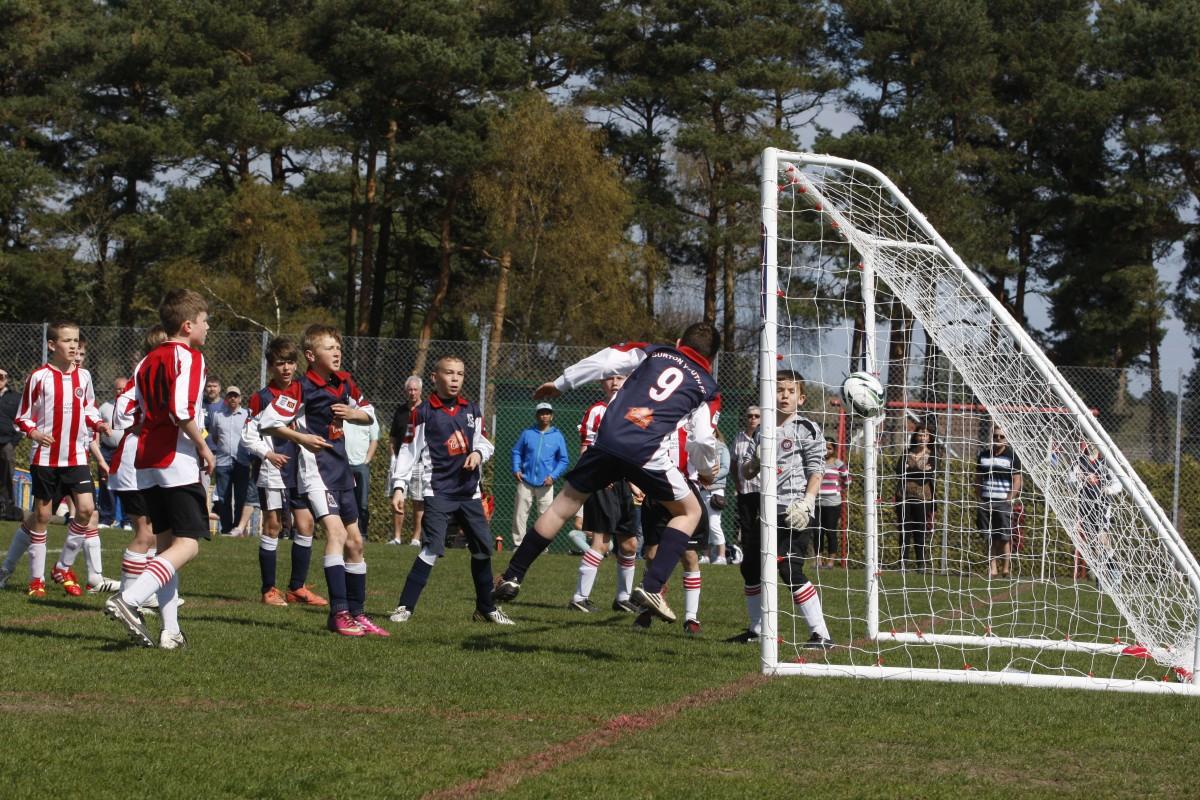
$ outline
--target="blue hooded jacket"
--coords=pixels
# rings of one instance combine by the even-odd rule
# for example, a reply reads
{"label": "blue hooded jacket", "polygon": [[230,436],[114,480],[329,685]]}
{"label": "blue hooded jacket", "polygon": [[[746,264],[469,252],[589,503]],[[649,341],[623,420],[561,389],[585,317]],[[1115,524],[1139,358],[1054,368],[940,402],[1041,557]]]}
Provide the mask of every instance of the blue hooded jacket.
{"label": "blue hooded jacket", "polygon": [[535,424],[524,430],[512,448],[512,469],[514,473],[520,471],[526,484],[535,487],[543,485],[547,475],[556,481],[564,474],[569,464],[569,460],[564,436],[558,428],[552,425],[546,431],[540,431]]}

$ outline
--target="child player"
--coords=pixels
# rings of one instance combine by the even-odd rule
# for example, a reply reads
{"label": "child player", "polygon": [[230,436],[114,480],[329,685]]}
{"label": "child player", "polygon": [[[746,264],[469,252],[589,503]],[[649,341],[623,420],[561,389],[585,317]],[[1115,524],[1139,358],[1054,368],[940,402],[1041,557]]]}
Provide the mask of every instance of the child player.
{"label": "child player", "polygon": [[280,393],[259,415],[260,433],[299,444],[299,489],[304,493],[313,516],[325,529],[324,569],[329,595],[328,629],[342,636],[361,637],[368,634],[387,638],[388,632],[376,625],[365,612],[367,566],[365,562],[353,478],[346,455],[343,424],[371,424],[375,413],[348,373],[341,370],[342,345],[340,332],[331,326],[316,324],[306,327],[302,341],[308,371],[296,381],[299,397]]}
{"label": "child player", "polygon": [[[810,547],[813,530],[810,526],[825,470],[826,442],[818,425],[797,413],[806,401],[804,380],[798,373],[790,370],[780,370],[776,377],[777,418],[776,429],[778,521],[777,537],[780,578],[791,590],[794,605],[804,618],[811,632],[805,647],[826,648],[833,646],[824,618],[820,598],[815,588],[803,573],[804,558]],[[747,630],[730,640],[741,642],[759,641],[761,631],[761,527],[753,526],[743,532],[744,557],[740,567],[744,582],[744,591],[749,622]],[[756,455],[743,465],[743,477],[748,478],[759,472],[761,466],[757,453],[762,433],[755,431]]]}
{"label": "child player", "polygon": [[[262,603],[274,606],[285,606],[290,603],[325,607],[329,603],[306,585],[312,550],[314,521],[298,482],[299,448],[294,442],[278,437],[262,437],[259,426],[262,414],[278,397],[286,396],[297,402],[301,399],[299,383],[295,379],[299,352],[293,340],[278,336],[267,344],[266,355],[269,384],[251,396],[248,404],[250,416],[244,428],[242,437],[246,447],[253,456],[261,460],[257,485],[264,522],[258,553],[261,579]],[[294,531],[291,550],[291,572],[286,597],[276,586],[276,564],[279,539],[289,509]]]}
{"label": "child player", "polygon": [[537,535],[526,536],[497,582],[495,596],[502,601],[516,598],[526,571],[588,497],[616,480],[628,480],[639,487],[648,499],[660,502],[670,517],[659,544],[658,556],[648,569],[641,584],[632,591],[630,601],[670,623],[677,619],[660,593],[704,513],[678,467],[670,458],[668,437],[675,436],[681,421],[689,419],[695,434],[694,453],[706,473],[714,472],[717,466],[711,416],[719,407],[719,393],[709,365],[719,346],[719,331],[710,323],[696,323],[688,327],[674,346],[628,343],[610,347],[567,368],[559,378],[536,389],[534,399],[553,398],[574,387],[612,373],[629,374],[626,382],[610,404],[595,442],[567,475],[564,489],[533,526]]}
{"label": "child player", "polygon": [[51,576],[70,596],[79,596],[83,591],[70,567],[86,537],[96,535],[93,486],[87,451],[92,432],[106,433],[111,429],[101,418],[96,404],[90,374],[75,363],[80,341],[79,325],[62,320],[49,325],[47,334],[49,362],[33,371],[26,380],[14,426],[33,441],[30,462],[34,506],[14,535],[0,572],[0,588],[6,583],[20,557],[28,550],[30,559],[29,598],[45,598],[45,574],[47,525],[55,508],[68,495],[74,498],[75,512],[61,556]]}
{"label": "child player", "polygon": [[164,649],[182,649],[188,644],[178,624],[179,570],[198,554],[200,538],[210,538],[207,498],[201,479],[201,470],[211,475],[215,465],[214,455],[206,443],[196,419],[203,414],[202,398],[206,377],[205,359],[198,348],[204,345],[208,330],[207,304],[197,292],[185,289],[168,290],[158,310],[167,340],[142,359],[135,372],[135,391],[142,420],[134,462],[138,475],[138,482],[157,541],[157,554],[129,587],[107,599],[104,613],[123,625],[139,645],[154,647],[140,610],[152,594],[157,595],[162,626],[158,645]]}
{"label": "child player", "polygon": [[479,484],[482,464],[492,456],[494,448],[484,435],[482,414],[478,405],[469,401],[460,393],[465,376],[463,360],[455,356],[444,356],[436,362],[433,374],[434,393],[412,411],[405,440],[395,460],[392,476],[392,507],[395,512],[403,508],[406,491],[414,465],[420,461],[424,470],[424,518],[422,528],[423,546],[414,561],[390,621],[405,622],[410,619],[437,559],[444,555],[446,530],[451,517],[456,520],[467,537],[471,570],[476,593],[475,621],[505,625],[515,624],[494,604],[491,562],[492,536],[482,505]]}

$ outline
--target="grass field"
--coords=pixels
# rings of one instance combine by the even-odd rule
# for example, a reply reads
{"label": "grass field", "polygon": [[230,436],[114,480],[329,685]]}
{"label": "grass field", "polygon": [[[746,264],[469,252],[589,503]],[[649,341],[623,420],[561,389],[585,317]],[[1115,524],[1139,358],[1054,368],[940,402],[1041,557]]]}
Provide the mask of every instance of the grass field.
{"label": "grass field", "polygon": [[[325,632],[319,610],[258,605],[255,541],[224,540],[203,545],[200,558],[183,573],[182,624],[192,648],[176,653],[134,648],[100,611],[102,597],[68,598],[53,586],[48,600],[32,603],[14,587],[0,594],[0,798],[41,798],[71,791],[89,799],[119,798],[682,797],[694,798],[797,797],[1194,797],[1198,704],[1188,699],[1100,693],[825,679],[763,679],[756,674],[757,650],[720,641],[744,627],[740,579],[735,567],[705,567],[701,639],[685,639],[677,627],[659,626],[639,634],[618,614],[572,615],[565,610],[578,559],[550,554],[537,563],[510,612],[519,626],[499,628],[471,623],[472,594],[465,552],[455,551],[438,564],[416,616],[386,640],[341,640]],[[369,545],[369,610],[382,620],[392,608],[414,550]],[[107,573],[116,574],[124,534],[104,533]],[[611,564],[603,565],[594,598],[608,607],[613,579]],[[51,528],[51,560],[61,544],[63,529]],[[281,548],[281,572],[286,575],[287,548]]]}

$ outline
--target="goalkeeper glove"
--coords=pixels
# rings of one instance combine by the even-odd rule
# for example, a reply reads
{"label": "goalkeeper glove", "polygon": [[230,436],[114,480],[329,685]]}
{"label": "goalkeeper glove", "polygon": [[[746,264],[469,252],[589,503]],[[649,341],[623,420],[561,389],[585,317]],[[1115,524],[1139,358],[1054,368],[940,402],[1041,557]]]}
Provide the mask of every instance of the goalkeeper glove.
{"label": "goalkeeper glove", "polygon": [[812,516],[816,499],[806,494],[803,498],[794,501],[787,507],[786,514],[787,523],[789,527],[795,530],[802,530],[806,528]]}

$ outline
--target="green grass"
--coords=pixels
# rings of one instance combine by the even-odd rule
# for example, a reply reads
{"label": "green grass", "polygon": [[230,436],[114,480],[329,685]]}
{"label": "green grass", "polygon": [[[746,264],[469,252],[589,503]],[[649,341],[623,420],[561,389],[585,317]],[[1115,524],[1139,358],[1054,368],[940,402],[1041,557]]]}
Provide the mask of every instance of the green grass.
{"label": "green grass", "polygon": [[[641,635],[617,614],[571,615],[565,609],[578,559],[550,554],[536,564],[518,601],[506,608],[520,625],[504,629],[470,623],[472,597],[466,553],[455,551],[438,564],[415,617],[388,640],[341,640],[323,631],[324,614],[307,608],[266,608],[256,603],[257,567],[253,541],[224,540],[203,544],[200,558],[184,571],[182,622],[192,648],[179,654],[129,647],[117,625],[101,617],[101,597],[67,598],[52,586],[48,600],[33,604],[17,589],[0,593],[0,798],[40,798],[72,785],[86,798],[414,798],[485,779],[475,794],[464,790],[444,796],[579,797],[836,797],[1189,796],[1194,790],[1195,700],[1105,693],[802,678],[757,680],[757,650],[721,642],[742,627],[744,613],[737,568],[705,567],[702,639],[686,640],[677,627],[658,626]],[[414,550],[372,544],[369,548],[369,610],[382,619],[393,605]],[[108,573],[115,573],[124,534],[104,533]],[[605,563],[593,598],[607,606],[613,584],[612,567]],[[51,530],[52,557],[64,533]],[[287,547],[281,549],[281,573],[288,565]]]}

